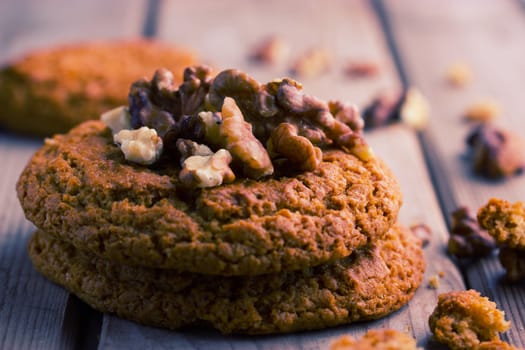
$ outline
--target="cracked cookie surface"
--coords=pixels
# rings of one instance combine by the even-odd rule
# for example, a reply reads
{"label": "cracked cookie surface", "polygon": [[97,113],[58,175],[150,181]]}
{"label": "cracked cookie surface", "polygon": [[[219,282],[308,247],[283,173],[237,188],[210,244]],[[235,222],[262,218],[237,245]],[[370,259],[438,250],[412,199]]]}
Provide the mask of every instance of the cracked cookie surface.
{"label": "cracked cookie surface", "polygon": [[128,266],[113,263],[76,249],[72,246],[40,231],[33,236],[29,245],[29,253],[36,268],[47,277],[71,291],[93,307],[103,312],[110,312],[141,323],[175,329],[187,325],[210,325],[224,333],[245,333],[256,334],[279,333],[322,328],[364,320],[381,318],[398,309],[408,302],[421,282],[425,263],[420,241],[408,230],[395,225],[377,244],[359,249],[350,256],[332,263],[297,271],[249,277],[222,277],[178,272],[171,270]]}
{"label": "cracked cookie surface", "polygon": [[32,157],[18,181],[17,193],[27,218],[39,228],[82,249],[116,262],[208,274],[231,275],[248,275],[295,270],[328,262],[348,256],[357,248],[382,237],[396,220],[401,201],[400,189],[391,171],[378,159],[363,162],[354,156],[337,150],[325,151],[319,169],[292,177],[272,178],[264,180],[237,180],[231,184],[189,192],[178,181],[179,166],[170,162],[160,162],[152,168],[126,162],[117,146],[113,144],[110,130],[100,121],[89,121],[77,127],[67,134],[48,139],[43,147]]}

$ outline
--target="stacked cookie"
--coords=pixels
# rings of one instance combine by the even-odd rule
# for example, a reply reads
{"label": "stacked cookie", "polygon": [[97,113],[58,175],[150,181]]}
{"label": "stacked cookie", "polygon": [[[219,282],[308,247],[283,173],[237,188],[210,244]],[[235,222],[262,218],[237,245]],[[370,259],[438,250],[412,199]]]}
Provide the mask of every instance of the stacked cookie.
{"label": "stacked cookie", "polygon": [[[376,157],[362,158],[356,150],[340,149],[335,138],[322,147],[321,157],[312,170],[290,171],[290,163],[271,155],[276,173],[257,178],[242,175],[243,167],[236,163],[237,150],[228,144],[223,147],[233,155],[232,170],[238,178],[218,185],[194,187],[182,182],[181,175],[188,165],[169,158],[169,135],[161,135],[165,151],[154,164],[145,165],[130,161],[114,141],[113,131],[100,121],[89,121],[62,135],[49,139],[28,163],[17,184],[18,195],[26,215],[39,229],[30,241],[29,252],[34,265],[42,274],[71,291],[96,309],[147,324],[175,329],[185,325],[209,324],[225,333],[277,333],[320,328],[385,316],[408,302],[421,282],[424,264],[420,241],[396,223],[402,196],[397,181],[385,164]],[[180,135],[189,135],[180,125],[195,125],[187,121],[177,126]],[[249,108],[237,99],[244,115],[250,114]],[[131,102],[129,111],[132,124],[137,122]],[[214,92],[213,81],[208,81],[208,95]],[[330,129],[319,128],[329,136],[335,135]],[[180,96],[180,87],[173,90],[173,96]],[[142,116],[151,106],[137,113]]]}

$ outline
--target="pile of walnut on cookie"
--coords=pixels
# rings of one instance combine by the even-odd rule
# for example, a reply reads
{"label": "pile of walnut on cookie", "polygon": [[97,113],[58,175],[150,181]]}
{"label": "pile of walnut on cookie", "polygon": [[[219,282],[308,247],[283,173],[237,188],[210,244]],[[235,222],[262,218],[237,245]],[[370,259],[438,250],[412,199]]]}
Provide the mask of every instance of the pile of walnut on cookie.
{"label": "pile of walnut on cookie", "polygon": [[101,118],[112,130],[114,138],[128,161],[150,166],[162,158],[174,158],[180,162],[181,170],[179,176],[180,182],[189,187],[211,187],[234,181],[237,176],[255,179],[273,175],[277,164],[286,163],[286,167],[301,171],[311,171],[316,169],[322,159],[322,149],[337,147],[366,161],[374,155],[362,136],[363,121],[356,107],[339,101],[326,102],[303,92],[301,84],[289,78],[284,78],[261,84],[247,74],[235,69],[225,70],[214,76],[210,68],[203,66],[185,68],[183,84],[174,87],[172,73],[166,69],[158,69],[150,81],[143,79],[132,84],[128,97],[129,104],[104,113]]}

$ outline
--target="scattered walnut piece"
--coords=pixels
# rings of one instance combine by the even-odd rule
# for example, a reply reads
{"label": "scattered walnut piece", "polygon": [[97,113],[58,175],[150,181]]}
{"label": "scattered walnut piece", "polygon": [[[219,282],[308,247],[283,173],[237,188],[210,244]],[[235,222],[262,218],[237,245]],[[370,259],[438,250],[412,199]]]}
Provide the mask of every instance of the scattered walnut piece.
{"label": "scattered walnut piece", "polygon": [[512,282],[525,280],[525,210],[523,202],[512,203],[498,198],[491,198],[488,203],[481,207],[478,212],[478,221],[481,227],[487,229],[489,234],[495,239],[497,244],[500,248],[499,255],[499,260],[506,271],[507,279]]}
{"label": "scattered walnut piece", "polygon": [[464,113],[465,119],[472,121],[482,122],[486,122],[491,121],[495,119],[500,115],[501,111],[501,107],[499,103],[493,99],[487,98],[476,102],[469,106]]}
{"label": "scattered walnut piece", "polygon": [[130,119],[131,119],[128,108],[125,106],[120,106],[104,113],[99,118],[111,129],[113,134],[115,134],[122,130],[127,129],[131,129],[131,123]]}
{"label": "scattered walnut piece", "polygon": [[501,340],[491,340],[493,341],[489,341],[481,342],[479,345],[476,349],[477,350],[523,350],[523,349],[515,347],[508,343]]}
{"label": "scattered walnut piece", "polygon": [[366,106],[363,109],[364,129],[371,129],[384,126],[400,120],[400,110],[405,98],[406,91],[401,89],[394,89],[390,90],[384,91],[379,94]]}
{"label": "scattered walnut piece", "polygon": [[461,87],[465,86],[471,82],[472,78],[472,72],[470,67],[466,63],[462,62],[458,62],[451,65],[448,69],[446,75],[447,80],[450,85],[457,87]]}
{"label": "scattered walnut piece", "polygon": [[318,75],[328,70],[330,66],[331,61],[329,53],[325,50],[317,48],[311,49],[306,52],[295,61],[291,69],[292,74],[302,77],[313,77]]}
{"label": "scattered walnut piece", "polygon": [[381,69],[380,65],[378,63],[371,60],[362,60],[360,61],[356,60],[352,60],[347,63],[344,69],[346,75],[352,78],[367,78],[374,77],[378,75]]}
{"label": "scattered walnut piece", "polygon": [[144,126],[138,129],[130,130],[123,129],[114,135],[114,142],[118,144],[124,155],[126,160],[140,164],[149,165],[157,161],[161,154],[163,145],[162,140],[157,134],[156,130]]}
{"label": "scattered walnut piece", "polygon": [[347,335],[342,336],[332,343],[330,349],[333,350],[370,350],[374,349],[379,350],[421,350],[417,347],[416,340],[408,334],[392,329],[373,329],[367,331],[367,333],[357,340],[354,337]]}
{"label": "scattered walnut piece", "polygon": [[460,207],[452,213],[452,219],[450,237],[448,243],[448,252],[453,255],[459,258],[476,257],[481,257],[490,254],[496,247],[494,240],[485,230],[481,229],[473,213],[466,207]]}
{"label": "scattered walnut piece", "polygon": [[273,64],[280,62],[286,59],[289,53],[289,48],[285,41],[280,37],[276,35],[271,36],[266,38],[255,47],[253,49],[250,58],[258,62]]}
{"label": "scattered walnut piece", "polygon": [[473,172],[486,177],[495,179],[513,175],[523,171],[525,164],[524,141],[519,135],[513,132],[495,127],[495,126],[483,123],[475,127],[467,137],[466,142],[470,149]]}
{"label": "scattered walnut piece", "polygon": [[407,90],[404,101],[401,107],[400,113],[401,121],[417,130],[421,130],[427,125],[430,113],[430,106],[426,97],[417,89],[412,87]]}
{"label": "scattered walnut piece", "polygon": [[426,247],[429,243],[432,236],[432,231],[426,224],[422,223],[416,223],[418,224],[414,224],[409,227],[413,234],[421,240],[423,248],[424,247]]}
{"label": "scattered walnut piece", "polygon": [[231,155],[226,149],[221,149],[211,155],[196,155],[186,158],[183,163],[182,169],[179,174],[179,178],[182,184],[192,188],[194,187],[201,188],[218,186],[224,183],[230,183],[235,180],[235,176],[229,165],[233,159]]}
{"label": "scattered walnut piece", "polygon": [[492,341],[499,340],[499,332],[504,332],[510,328],[510,322],[506,321],[504,317],[504,312],[499,310],[494,302],[490,301],[487,297],[482,297],[476,290],[469,290],[467,291],[456,291],[440,294],[438,297],[438,302],[436,307],[429,319],[429,326],[436,339],[440,342],[447,345],[453,350],[464,350],[477,349],[480,344],[487,341]]}

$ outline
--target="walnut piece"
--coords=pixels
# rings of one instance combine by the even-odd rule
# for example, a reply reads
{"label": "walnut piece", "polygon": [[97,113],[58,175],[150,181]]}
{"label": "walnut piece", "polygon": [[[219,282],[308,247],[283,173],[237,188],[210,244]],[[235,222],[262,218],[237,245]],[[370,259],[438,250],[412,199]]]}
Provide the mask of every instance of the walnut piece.
{"label": "walnut piece", "polygon": [[469,106],[464,113],[465,119],[472,121],[481,122],[487,122],[491,121],[495,119],[499,116],[501,111],[501,107],[499,103],[493,99],[486,98],[478,101]]}
{"label": "walnut piece", "polygon": [[492,125],[486,124],[480,124],[474,128],[468,136],[466,142],[470,148],[471,154],[472,168],[474,172],[485,177],[495,179],[513,175],[523,170],[525,163],[524,143],[522,138],[518,135],[510,131],[498,128]]}
{"label": "walnut piece", "polygon": [[330,350],[370,350],[374,349],[379,350],[419,350],[416,344],[416,340],[407,334],[391,329],[374,329],[366,331],[368,332],[359,339],[357,341],[354,337],[347,335],[341,337],[331,344]]}
{"label": "walnut piece", "polygon": [[503,311],[498,310],[496,304],[486,297],[482,297],[476,290],[469,290],[467,291],[456,291],[440,294],[438,297],[438,302],[436,307],[429,319],[429,326],[436,339],[440,342],[447,345],[453,350],[464,350],[477,349],[482,342],[499,340],[499,332],[504,332],[510,328],[510,322],[505,320]]}
{"label": "walnut piece", "polygon": [[320,148],[314,146],[307,138],[298,135],[298,130],[297,126],[287,123],[282,123],[274,130],[267,144],[267,148],[272,157],[279,156],[283,156],[293,163],[297,165],[300,170],[309,171],[315,170],[322,160],[322,152]]}
{"label": "walnut piece", "polygon": [[468,207],[460,207],[452,213],[451,231],[448,243],[448,252],[453,255],[459,258],[476,257],[481,257],[490,254],[496,247],[494,239],[484,230],[480,227],[476,219]]}
{"label": "walnut piece", "polygon": [[465,63],[461,62],[458,62],[451,65],[448,69],[446,73],[446,78],[449,84],[456,87],[462,87],[467,85],[472,79],[472,72],[469,66]]}
{"label": "walnut piece", "polygon": [[142,127],[134,130],[127,130],[125,129],[120,131],[114,135],[114,142],[119,145],[120,148],[124,154],[126,160],[140,164],[149,165],[157,161],[161,154],[163,143],[161,138],[157,134],[156,130],[146,127]]}
{"label": "walnut piece", "polygon": [[233,158],[241,163],[243,168],[243,173],[248,177],[256,179],[273,174],[274,169],[269,156],[266,150],[259,140],[253,135],[251,125],[245,121],[242,113],[236,104],[234,99],[226,97],[223,102],[222,111],[222,123],[219,129],[219,133],[222,139],[222,146],[228,150],[232,154]]}
{"label": "walnut piece", "polygon": [[344,71],[346,75],[352,78],[369,78],[374,77],[378,75],[381,69],[380,65],[378,63],[371,60],[351,60],[345,65]]}
{"label": "walnut piece", "polygon": [[226,149],[221,149],[211,155],[194,155],[185,159],[183,163],[182,169],[179,174],[179,179],[183,185],[192,188],[202,188],[218,186],[224,183],[230,183],[235,180],[235,176],[229,165],[233,159],[231,155]]}
{"label": "walnut piece", "polygon": [[253,49],[250,58],[258,62],[274,64],[283,61],[287,57],[289,52],[289,48],[285,41],[278,36],[274,35],[266,38],[255,47]]}
{"label": "walnut piece", "polygon": [[418,89],[412,87],[407,90],[403,104],[401,106],[400,115],[402,122],[408,125],[417,130],[421,130],[427,125],[429,117],[430,111],[430,106],[426,98]]}
{"label": "walnut piece", "polygon": [[209,156],[215,154],[208,146],[189,140],[180,138],[176,141],[176,145],[177,149],[180,154],[180,161],[181,167],[185,160],[191,156]]}
{"label": "walnut piece", "polygon": [[124,129],[131,129],[131,124],[130,119],[131,119],[128,108],[125,106],[120,106],[104,113],[99,118],[111,129],[113,134],[115,134]]}
{"label": "walnut piece", "polygon": [[363,111],[364,129],[372,129],[384,126],[400,120],[400,109],[405,99],[406,91],[399,89],[393,89],[384,91],[378,94],[368,105],[364,107]]}
{"label": "walnut piece", "polygon": [[319,48],[315,48],[307,51],[296,60],[292,66],[291,70],[292,74],[302,77],[313,77],[318,75],[328,70],[330,66],[331,60],[329,53],[325,50]]}

